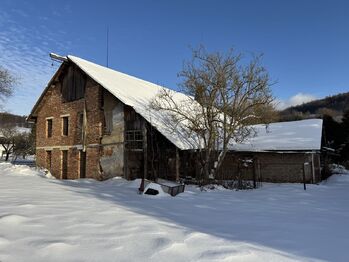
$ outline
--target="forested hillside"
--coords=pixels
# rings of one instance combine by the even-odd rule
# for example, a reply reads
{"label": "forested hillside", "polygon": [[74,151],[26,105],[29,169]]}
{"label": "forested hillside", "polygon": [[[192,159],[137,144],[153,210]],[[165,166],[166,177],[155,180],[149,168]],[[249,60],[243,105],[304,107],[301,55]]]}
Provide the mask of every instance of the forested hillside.
{"label": "forested hillside", "polygon": [[313,118],[323,118],[323,130],[322,143],[323,147],[331,148],[335,150],[332,161],[336,163],[341,163],[349,167],[349,92],[347,92],[306,103],[297,106],[291,107],[279,112],[279,121],[289,121]]}
{"label": "forested hillside", "polygon": [[290,107],[280,112],[280,121],[288,121],[304,119],[308,118],[321,117],[324,115],[328,115],[336,119],[336,120],[340,120],[342,115],[345,111],[349,110],[349,92],[345,93],[341,93],[333,96],[329,96],[325,98],[317,100],[312,101],[301,105]]}
{"label": "forested hillside", "polygon": [[15,125],[21,127],[31,127],[31,124],[26,122],[26,116],[21,116],[4,112],[1,112],[0,115],[0,127],[2,126],[11,125]]}

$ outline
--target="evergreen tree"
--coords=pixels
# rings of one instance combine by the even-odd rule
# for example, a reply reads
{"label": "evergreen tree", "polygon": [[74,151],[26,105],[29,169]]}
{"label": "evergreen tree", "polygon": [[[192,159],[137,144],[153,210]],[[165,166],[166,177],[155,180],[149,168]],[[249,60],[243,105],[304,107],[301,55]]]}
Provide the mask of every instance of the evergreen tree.
{"label": "evergreen tree", "polygon": [[347,163],[345,162],[349,162],[349,110],[348,110],[344,113],[341,125],[341,129],[343,134],[343,143],[342,147],[340,151],[341,157],[342,162]]}
{"label": "evergreen tree", "polygon": [[326,115],[324,115],[323,118],[323,141],[324,146],[329,147],[334,149],[338,149],[343,142],[343,133],[341,124],[335,121],[332,116]]}

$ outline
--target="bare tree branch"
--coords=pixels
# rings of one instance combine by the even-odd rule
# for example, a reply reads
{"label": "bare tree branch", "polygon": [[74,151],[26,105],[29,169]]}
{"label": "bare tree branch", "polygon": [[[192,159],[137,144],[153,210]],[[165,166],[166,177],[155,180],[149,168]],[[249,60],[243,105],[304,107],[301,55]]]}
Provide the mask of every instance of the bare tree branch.
{"label": "bare tree branch", "polygon": [[16,78],[6,69],[0,66],[0,98],[3,99],[12,95],[13,91],[13,87],[16,82]]}
{"label": "bare tree branch", "polygon": [[[247,64],[242,64],[242,54],[236,53],[232,49],[225,53],[208,53],[202,45],[199,49],[193,51],[192,61],[185,63],[183,70],[177,75],[182,78],[181,86],[184,93],[188,95],[188,99],[179,102],[174,97],[174,92],[166,89],[160,92],[151,106],[157,110],[168,113],[174,122],[172,128],[180,126],[189,133],[196,136],[201,146],[200,150],[203,164],[202,168],[204,177],[215,176],[221,165],[228,150],[232,149],[233,142],[241,142],[254,133],[251,124],[260,123],[264,121],[268,122],[267,114],[271,114],[273,97],[271,93],[271,84],[267,70],[260,64],[261,56],[256,56]],[[214,160],[213,156],[216,155],[218,149],[218,157]]]}

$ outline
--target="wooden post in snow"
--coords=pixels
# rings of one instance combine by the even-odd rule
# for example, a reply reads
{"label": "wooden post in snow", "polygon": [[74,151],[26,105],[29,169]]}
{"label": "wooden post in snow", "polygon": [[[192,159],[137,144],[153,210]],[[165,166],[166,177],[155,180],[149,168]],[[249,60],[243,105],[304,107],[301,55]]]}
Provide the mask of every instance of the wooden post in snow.
{"label": "wooden post in snow", "polygon": [[124,139],[123,137],[124,141],[124,177],[125,179],[129,179],[128,172],[128,148],[127,148],[128,146],[126,140],[126,128],[124,128]]}
{"label": "wooden post in snow", "polygon": [[259,186],[262,187],[262,180],[263,182],[261,167],[261,162],[258,158],[257,160],[258,170],[258,174]]}
{"label": "wooden post in snow", "polygon": [[82,136],[82,142],[83,146],[82,151],[85,152],[86,152],[87,142],[87,107],[86,100],[85,98],[84,105],[83,115]]}
{"label": "wooden post in snow", "polygon": [[141,183],[139,189],[139,191],[140,193],[144,191],[145,180],[147,177],[147,136],[146,123],[144,120],[142,126],[143,145],[143,171]]}
{"label": "wooden post in snow", "polygon": [[309,165],[309,164],[307,161],[305,164],[304,162],[303,169],[303,178],[304,190],[306,190],[306,177],[305,170],[307,165]]}
{"label": "wooden post in snow", "polygon": [[253,188],[257,188],[256,179],[256,164],[255,161],[256,163],[255,159],[256,160],[254,157],[253,162]]}
{"label": "wooden post in snow", "polygon": [[180,177],[179,166],[180,165],[179,161],[180,161],[178,148],[176,148],[176,163],[175,161],[176,169],[176,181],[178,182]]}
{"label": "wooden post in snow", "polygon": [[312,153],[311,156],[311,164],[312,178],[312,183],[316,184],[314,183],[316,183],[315,173],[314,158],[314,153]]}

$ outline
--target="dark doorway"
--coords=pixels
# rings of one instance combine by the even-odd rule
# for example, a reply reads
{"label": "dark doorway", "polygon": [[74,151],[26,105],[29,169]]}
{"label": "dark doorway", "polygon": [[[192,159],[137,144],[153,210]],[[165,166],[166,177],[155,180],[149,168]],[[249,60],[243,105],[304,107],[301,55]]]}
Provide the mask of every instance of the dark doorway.
{"label": "dark doorway", "polygon": [[62,179],[67,179],[68,169],[68,152],[67,150],[63,150],[62,153]]}
{"label": "dark doorway", "polygon": [[85,152],[81,150],[80,151],[80,178],[86,178],[86,152]]}

